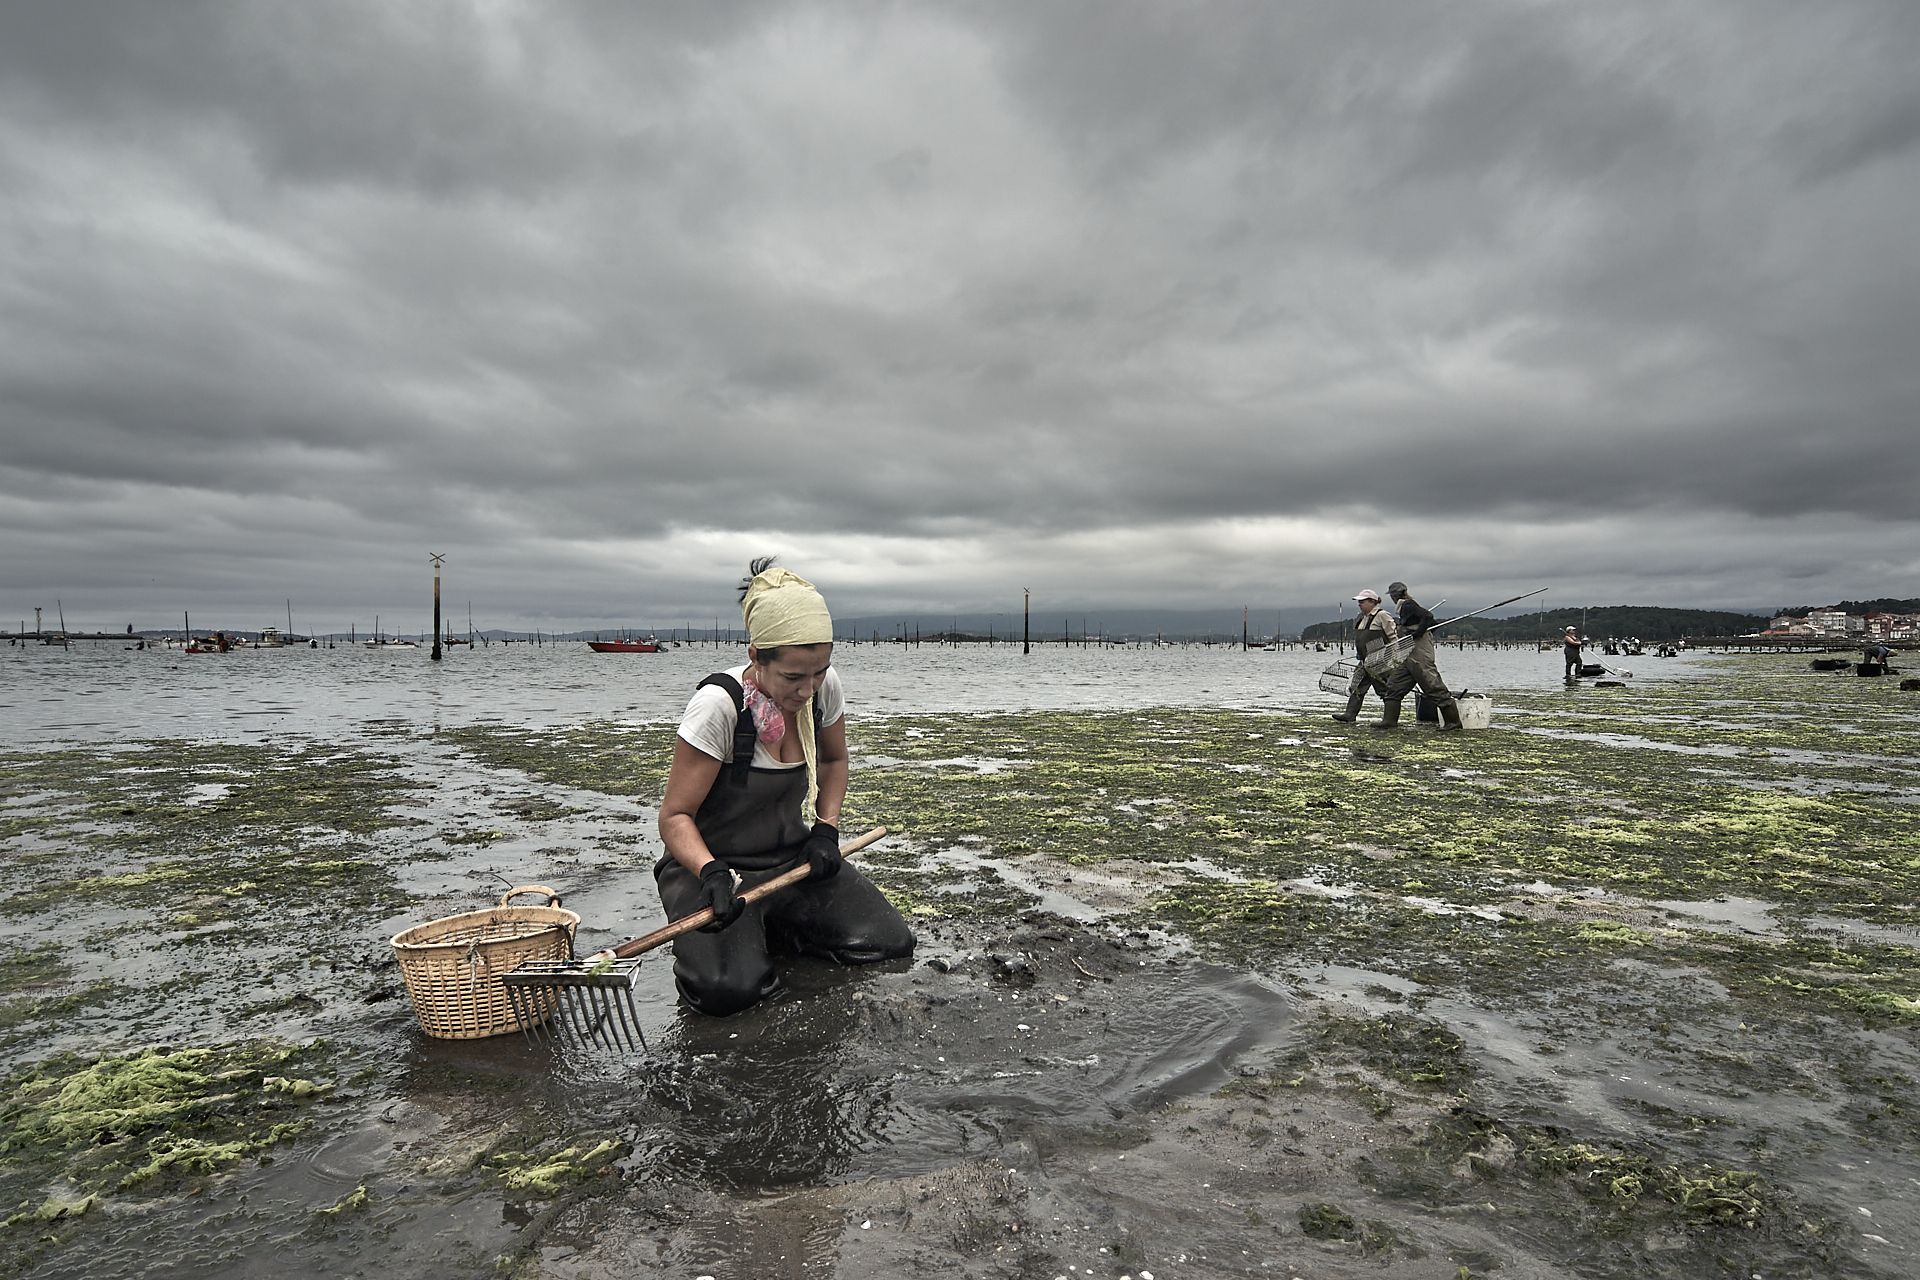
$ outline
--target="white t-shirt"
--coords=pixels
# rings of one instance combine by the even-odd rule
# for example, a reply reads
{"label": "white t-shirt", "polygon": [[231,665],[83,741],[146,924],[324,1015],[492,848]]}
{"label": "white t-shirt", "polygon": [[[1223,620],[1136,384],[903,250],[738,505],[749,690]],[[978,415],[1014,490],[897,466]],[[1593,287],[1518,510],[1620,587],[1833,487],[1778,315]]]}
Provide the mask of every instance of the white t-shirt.
{"label": "white t-shirt", "polygon": [[[706,685],[696,689],[687,706],[678,730],[679,737],[702,752],[724,763],[731,759],[736,718],[732,699],[727,690],[715,685]],[[844,696],[837,669],[829,667],[814,696],[819,713],[818,724],[823,728],[840,720],[844,713]],[[756,739],[754,762],[755,767],[778,769],[804,768],[804,761],[785,762],[776,759],[765,743]],[[726,672],[743,684],[747,663]]]}

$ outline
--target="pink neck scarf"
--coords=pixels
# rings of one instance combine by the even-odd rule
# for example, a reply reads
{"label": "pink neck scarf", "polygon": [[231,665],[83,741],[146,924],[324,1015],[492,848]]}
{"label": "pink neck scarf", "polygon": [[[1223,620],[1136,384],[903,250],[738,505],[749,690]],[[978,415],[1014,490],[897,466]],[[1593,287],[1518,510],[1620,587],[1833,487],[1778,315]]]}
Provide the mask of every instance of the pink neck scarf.
{"label": "pink neck scarf", "polygon": [[770,751],[776,749],[786,734],[785,719],[780,709],[752,680],[749,674],[743,681],[745,707],[753,716],[758,738]]}

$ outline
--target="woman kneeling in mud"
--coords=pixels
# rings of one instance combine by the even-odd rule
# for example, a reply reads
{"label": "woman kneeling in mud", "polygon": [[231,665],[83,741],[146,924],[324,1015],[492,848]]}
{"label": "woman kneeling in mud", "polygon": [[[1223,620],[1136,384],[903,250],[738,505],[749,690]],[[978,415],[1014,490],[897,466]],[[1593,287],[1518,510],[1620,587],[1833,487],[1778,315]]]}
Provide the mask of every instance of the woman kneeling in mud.
{"label": "woman kneeling in mud", "polygon": [[[749,641],[747,664],[702,680],[683,714],[658,823],[667,854],[654,868],[661,900],[670,920],[711,906],[716,920],[674,942],[676,984],[683,1000],[699,1012],[724,1016],[748,1007],[778,988],[770,953],[776,945],[854,965],[911,955],[915,940],[903,917],[856,868],[842,864],[837,824],[847,789],[848,763],[841,682],[831,665],[833,621],[814,585],[763,558],[754,561],[740,593]],[[809,877],[755,904],[744,903],[739,892],[803,862],[811,864]]]}

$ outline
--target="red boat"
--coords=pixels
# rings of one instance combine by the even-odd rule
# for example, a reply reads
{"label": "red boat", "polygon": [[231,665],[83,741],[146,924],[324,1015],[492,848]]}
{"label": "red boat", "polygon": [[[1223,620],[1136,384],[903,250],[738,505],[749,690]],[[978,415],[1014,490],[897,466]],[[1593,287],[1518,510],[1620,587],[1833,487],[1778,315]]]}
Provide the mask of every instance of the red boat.
{"label": "red boat", "polygon": [[593,651],[603,653],[656,653],[660,651],[660,646],[657,640],[649,638],[643,640],[589,641],[589,646]]}

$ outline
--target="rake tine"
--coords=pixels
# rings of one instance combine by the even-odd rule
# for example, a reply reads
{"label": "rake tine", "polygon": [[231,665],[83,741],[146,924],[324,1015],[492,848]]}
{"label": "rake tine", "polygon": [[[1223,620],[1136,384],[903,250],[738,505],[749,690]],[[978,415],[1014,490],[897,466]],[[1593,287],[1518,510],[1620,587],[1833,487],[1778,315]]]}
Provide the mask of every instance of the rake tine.
{"label": "rake tine", "polygon": [[582,990],[579,1007],[586,1020],[584,1039],[604,1047],[618,1047],[609,1044],[604,1034],[605,1012],[600,1002],[600,993],[598,987],[588,987]]}
{"label": "rake tine", "polygon": [[527,1007],[519,990],[503,983],[514,1020],[524,1036],[531,1042],[531,1034]]}
{"label": "rake tine", "polygon": [[631,1040],[625,1033],[625,1024],[618,1011],[618,1003],[615,993],[606,988],[596,987],[595,992],[600,1011],[600,1024],[606,1039],[612,1041],[612,1047],[631,1051],[633,1047]]}
{"label": "rake tine", "polygon": [[528,988],[521,993],[528,1003],[530,1031],[537,1045],[548,1046],[553,1042],[555,1033],[553,1020],[555,1012],[555,1003],[549,993]]}
{"label": "rake tine", "polygon": [[567,1032],[583,1043],[591,1040],[591,1013],[578,988],[569,987],[564,989],[562,1002],[567,1014]]}
{"label": "rake tine", "polygon": [[615,1005],[623,1024],[627,1027],[633,1039],[638,1041],[639,1049],[643,1054],[650,1053],[640,1022],[637,1006],[634,1001],[632,981],[614,997]]}
{"label": "rake tine", "polygon": [[537,1015],[537,1003],[532,993],[507,983],[506,988],[515,1018],[529,1047],[536,1047],[541,1043],[540,1020]]}
{"label": "rake tine", "polygon": [[620,1047],[630,1052],[637,1048],[632,1032],[623,1007],[624,992],[612,987],[599,988],[599,995],[604,1011],[604,1025]]}
{"label": "rake tine", "polygon": [[602,1031],[605,1023],[605,1011],[601,1004],[600,993],[597,987],[587,987],[580,990],[579,1006],[585,1018],[585,1038],[594,1043],[608,1047],[606,1041]]}
{"label": "rake tine", "polygon": [[611,992],[603,988],[595,988],[596,1001],[599,1008],[599,1024],[606,1039],[610,1040],[615,1048],[631,1049],[631,1045],[624,1034],[624,1026],[617,1017],[616,1005]]}

